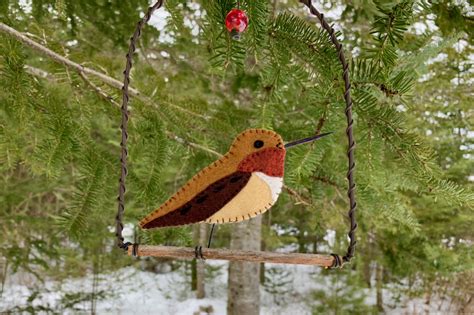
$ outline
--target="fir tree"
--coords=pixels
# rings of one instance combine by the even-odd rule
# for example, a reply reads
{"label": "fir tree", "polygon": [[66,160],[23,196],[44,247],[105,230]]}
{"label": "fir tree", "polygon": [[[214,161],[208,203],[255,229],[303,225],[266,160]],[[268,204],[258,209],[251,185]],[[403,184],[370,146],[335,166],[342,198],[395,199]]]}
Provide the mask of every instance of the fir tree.
{"label": "fir tree", "polygon": [[[233,137],[245,128],[260,127],[276,130],[288,141],[320,132],[335,131],[331,138],[287,152],[285,192],[271,211],[263,216],[262,241],[267,251],[293,244],[301,252],[342,252],[346,247],[346,147],[342,72],[335,50],[327,35],[299,4],[264,1],[239,1],[251,21],[241,41],[231,40],[223,24],[226,13],[237,4],[227,0],[188,2],[172,0],[166,2],[166,28],[146,27],[133,61],[131,109],[126,223],[131,226],[180,187],[191,176],[227,149]],[[472,268],[472,210],[474,206],[472,187],[472,91],[472,22],[465,5],[452,1],[335,1],[322,11],[341,5],[344,9],[340,18],[328,20],[335,25],[350,61],[357,144],[358,254],[353,264],[340,275],[354,290],[370,286],[374,263],[385,271],[376,284],[395,283],[402,279],[419,280],[435,296],[443,285],[468,291],[469,286],[459,282]],[[54,261],[64,278],[88,270],[111,270],[132,263],[113,248],[113,227],[119,162],[120,87],[102,78],[70,67],[21,43],[1,29],[0,36],[0,117],[1,227],[0,249],[4,270],[26,270],[40,277]],[[95,1],[33,1],[29,9],[15,0],[0,3],[0,21],[45,47],[77,63],[120,80],[128,37],[148,3],[144,1],[115,1],[100,4]],[[191,227],[135,232],[138,241],[149,244],[193,245]],[[355,302],[364,313],[359,294],[345,296],[345,300],[315,293],[316,300],[329,301],[324,310],[343,310]],[[216,246],[229,246],[231,226],[223,226],[217,235]],[[337,231],[334,244],[325,239],[327,229]],[[436,25],[420,33],[414,24]],[[401,285],[403,292],[414,287]],[[462,294],[453,297],[463,303]]]}

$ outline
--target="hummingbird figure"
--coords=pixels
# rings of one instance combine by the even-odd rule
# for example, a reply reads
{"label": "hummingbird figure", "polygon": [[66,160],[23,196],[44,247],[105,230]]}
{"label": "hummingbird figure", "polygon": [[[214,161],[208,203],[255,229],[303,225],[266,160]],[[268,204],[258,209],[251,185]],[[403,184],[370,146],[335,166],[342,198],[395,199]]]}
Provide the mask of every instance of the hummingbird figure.
{"label": "hummingbird figure", "polygon": [[146,229],[175,226],[204,222],[212,224],[238,222],[249,219],[265,212],[275,203],[282,190],[286,149],[296,145],[313,141],[331,133],[326,133],[284,144],[282,137],[276,132],[263,129],[248,129],[237,136],[227,153],[219,159],[200,171],[163,204],[140,221],[139,225],[142,229]]}

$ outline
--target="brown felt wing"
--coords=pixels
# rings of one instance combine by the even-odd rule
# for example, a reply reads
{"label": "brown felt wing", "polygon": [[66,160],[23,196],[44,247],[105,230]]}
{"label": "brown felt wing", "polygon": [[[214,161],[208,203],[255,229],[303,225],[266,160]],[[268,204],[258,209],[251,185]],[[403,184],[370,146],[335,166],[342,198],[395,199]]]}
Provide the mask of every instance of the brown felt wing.
{"label": "brown felt wing", "polygon": [[211,184],[185,204],[177,208],[142,225],[142,228],[147,229],[161,227],[177,226],[182,225],[200,222],[209,218],[222,208],[238,194],[247,184],[252,173],[237,171]]}

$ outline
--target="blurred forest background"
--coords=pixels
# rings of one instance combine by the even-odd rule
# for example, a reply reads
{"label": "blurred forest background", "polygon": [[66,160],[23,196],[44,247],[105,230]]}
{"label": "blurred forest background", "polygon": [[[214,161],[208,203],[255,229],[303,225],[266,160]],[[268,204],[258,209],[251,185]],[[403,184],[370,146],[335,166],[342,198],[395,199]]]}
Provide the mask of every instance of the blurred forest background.
{"label": "blurred forest background", "polygon": [[[139,18],[151,3],[144,0],[0,0],[0,283],[0,312],[21,313],[187,313],[177,306],[196,301],[197,312],[238,314],[241,307],[250,307],[250,313],[379,314],[474,313],[474,282],[472,249],[474,158],[473,103],[474,17],[472,1],[413,1],[338,0],[314,2],[338,31],[351,67],[357,149],[358,243],[356,258],[342,270],[270,265],[242,265],[248,276],[228,275],[227,264],[186,262],[157,259],[131,259],[115,248],[114,225],[119,167],[120,82],[129,39]],[[241,0],[241,7],[249,16],[249,26],[241,41],[231,40],[223,24],[226,13],[237,5],[233,0],[192,1],[170,0],[152,18],[138,45],[130,84],[136,91],[131,98],[130,149],[126,218],[127,240],[141,243],[192,246],[206,241],[206,225],[143,232],[135,227],[139,219],[160,204],[194,174],[226,151],[235,135],[252,126],[276,130],[288,141],[327,131],[336,133],[314,144],[299,147],[287,152],[285,188],[276,205],[261,217],[242,224],[219,226],[212,246],[292,252],[343,253],[347,246],[346,145],[342,73],[334,48],[314,17],[298,1]],[[44,53],[46,48],[79,65],[58,62],[57,56]],[[134,279],[150,280],[159,290],[137,285]],[[23,37],[39,44],[33,48],[18,40]]]}

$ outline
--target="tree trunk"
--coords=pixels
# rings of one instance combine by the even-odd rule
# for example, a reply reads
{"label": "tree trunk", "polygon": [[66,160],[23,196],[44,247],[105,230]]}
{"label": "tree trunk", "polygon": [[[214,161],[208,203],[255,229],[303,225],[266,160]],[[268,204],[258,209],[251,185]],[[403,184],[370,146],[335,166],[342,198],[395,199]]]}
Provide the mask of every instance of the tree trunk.
{"label": "tree trunk", "polygon": [[[201,299],[205,297],[205,283],[204,285],[205,277],[205,260],[196,260],[196,259],[191,262],[192,273],[191,274],[191,287],[192,291],[196,291],[196,298]],[[194,225],[193,232],[193,239],[195,243],[207,248],[207,225],[205,224]]]}
{"label": "tree trunk", "polygon": [[319,237],[317,233],[316,233],[313,240],[313,254],[318,253],[318,249]]}
{"label": "tree trunk", "polygon": [[[259,269],[261,264],[233,261],[229,263],[228,292],[227,315],[238,315],[242,314],[249,315],[258,315],[260,311]],[[230,245],[231,249],[260,250],[261,240],[261,216],[257,216],[256,218],[233,225],[231,244]]]}
{"label": "tree trunk", "polygon": [[[195,259],[191,261],[191,290],[196,292],[197,288],[197,259]],[[202,245],[203,244],[199,243],[200,239],[199,225],[194,225],[193,228],[193,243],[196,244]]]}
{"label": "tree trunk", "polygon": [[384,312],[383,303],[383,290],[382,292],[383,284],[383,266],[382,266],[378,263],[377,262],[376,271],[376,279],[375,277],[376,283],[376,302],[377,310],[380,312]]}
{"label": "tree trunk", "polygon": [[[197,263],[196,270],[196,298],[201,299],[205,298],[205,261],[200,259]],[[202,246],[207,246],[207,225],[203,223],[199,225],[199,244],[202,244]]]}
{"label": "tree trunk", "polygon": [[2,272],[0,275],[0,298],[1,298],[3,294],[4,288],[6,282],[6,278],[8,273],[8,261],[6,257],[5,257],[0,261],[4,261],[4,263],[2,264],[0,264],[1,270],[2,268]]}
{"label": "tree trunk", "polygon": [[[267,211],[262,217],[262,229],[266,229],[262,232],[269,231],[271,228],[271,211]],[[261,263],[260,266],[260,284],[263,286],[265,283],[265,263]],[[261,250],[266,252],[267,248],[265,241],[265,238],[261,237]]]}
{"label": "tree trunk", "polygon": [[377,246],[375,237],[376,237],[375,233],[369,231],[367,238],[367,244],[366,248],[360,248],[363,252],[359,254],[362,258],[363,263],[362,264],[362,270],[363,278],[368,288],[372,288],[372,281],[371,283],[373,273],[378,271],[376,271],[378,264],[379,263],[375,262],[375,269],[374,266],[374,256],[377,256],[375,252]]}

